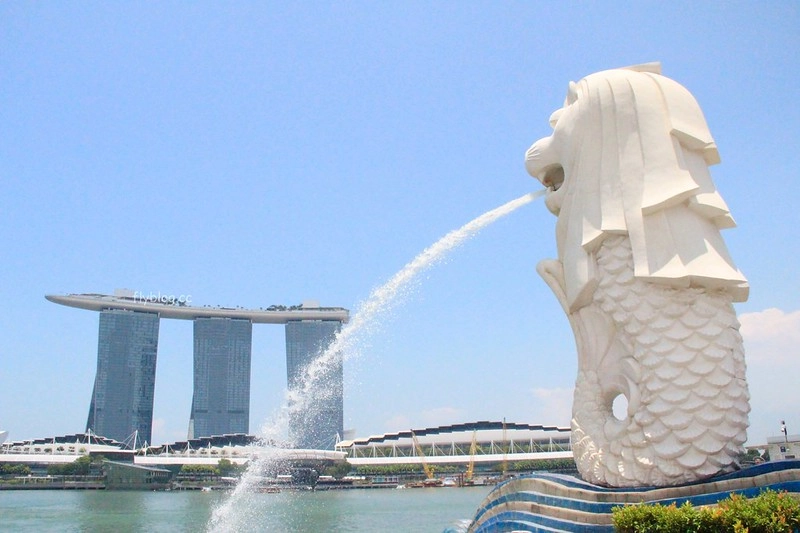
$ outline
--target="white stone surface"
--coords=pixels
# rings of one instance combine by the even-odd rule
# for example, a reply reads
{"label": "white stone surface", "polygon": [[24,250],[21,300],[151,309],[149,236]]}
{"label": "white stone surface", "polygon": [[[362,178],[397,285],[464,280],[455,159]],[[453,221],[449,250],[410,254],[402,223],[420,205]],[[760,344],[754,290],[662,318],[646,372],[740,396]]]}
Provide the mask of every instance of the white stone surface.
{"label": "white stone surface", "polygon": [[702,479],[734,468],[746,440],[749,406],[742,342],[732,302],[747,300],[748,284],[727,251],[719,230],[734,226],[734,221],[712,181],[708,166],[719,162],[718,152],[696,100],[683,86],[661,75],[659,63],[595,73],[570,86],[564,106],[550,117],[553,135],[535,142],[526,154],[527,171],[551,189],[545,204],[559,218],[555,227],[559,259],[542,261],[537,269],[557,296],[574,329],[579,361],[573,408],[573,447],[579,471],[588,482],[617,487],[668,486]]}

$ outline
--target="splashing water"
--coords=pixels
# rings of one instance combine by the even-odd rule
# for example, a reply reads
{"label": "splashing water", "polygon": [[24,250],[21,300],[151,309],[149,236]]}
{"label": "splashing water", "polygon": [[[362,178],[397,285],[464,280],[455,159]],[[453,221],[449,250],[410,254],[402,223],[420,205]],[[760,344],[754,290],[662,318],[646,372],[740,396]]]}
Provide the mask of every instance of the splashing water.
{"label": "splashing water", "polygon": [[[356,347],[361,338],[375,329],[379,318],[391,310],[419,274],[442,260],[446,254],[475,235],[485,227],[546,193],[544,189],[520,197],[483,214],[456,230],[451,231],[408,263],[385,284],[372,291],[366,301],[361,304],[349,323],[345,325],[328,348],[304,369],[304,374],[298,386],[287,391],[284,403],[274,418],[264,425],[259,434],[261,442],[278,441],[293,414],[304,410],[310,402],[319,400],[324,391],[319,385],[331,366],[352,357],[357,353]],[[207,528],[209,532],[237,531],[242,528],[250,512],[234,513],[240,503],[250,494],[269,464],[275,461],[286,450],[264,447],[263,452],[258,458],[251,459],[246,471],[227,500],[214,510]]]}

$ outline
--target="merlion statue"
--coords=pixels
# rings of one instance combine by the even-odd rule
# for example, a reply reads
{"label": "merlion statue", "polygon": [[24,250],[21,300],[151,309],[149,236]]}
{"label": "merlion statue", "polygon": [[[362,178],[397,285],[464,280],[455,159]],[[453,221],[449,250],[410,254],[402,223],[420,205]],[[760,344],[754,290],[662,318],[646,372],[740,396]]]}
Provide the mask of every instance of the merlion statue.
{"label": "merlion statue", "polygon": [[[737,468],[737,459],[744,453],[749,407],[743,347],[733,303],[747,300],[748,282],[735,266],[719,233],[735,223],[713,183],[707,166],[720,162],[718,152],[696,100],[683,86],[661,75],[658,63],[595,73],[570,86],[565,104],[549,118],[554,134],[533,144],[526,154],[526,170],[550,189],[545,204],[558,218],[556,225],[558,260],[544,260],[536,268],[557,296],[574,330],[579,360],[573,407],[572,444],[579,473],[587,482],[614,487],[670,486],[695,481]],[[621,415],[614,403],[626,409]]]}

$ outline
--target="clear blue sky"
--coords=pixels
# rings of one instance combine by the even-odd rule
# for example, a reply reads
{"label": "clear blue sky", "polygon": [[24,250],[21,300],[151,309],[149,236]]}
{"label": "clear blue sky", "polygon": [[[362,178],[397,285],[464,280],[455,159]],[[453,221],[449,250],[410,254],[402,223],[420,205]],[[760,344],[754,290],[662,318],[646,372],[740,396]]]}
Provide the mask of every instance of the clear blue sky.
{"label": "clear blue sky", "polygon": [[[711,173],[740,227],[724,232],[733,257],[752,285],[750,301],[736,306],[744,325],[752,401],[750,443],[763,442],[785,417],[790,433],[800,433],[800,275],[797,268],[800,147],[800,3],[780,2],[419,2],[261,3],[5,2],[0,5],[0,243],[2,247],[0,330],[0,425],[14,440],[83,431],[95,373],[98,317],[95,313],[54,305],[43,298],[48,293],[111,292],[116,288],[190,295],[195,303],[257,307],[313,300],[355,311],[368,294],[443,235],[479,215],[541,186],[525,173],[522,156],[531,142],[550,133],[546,119],[563,101],[568,82],[599,70],[658,60],[665,74],[686,86],[700,102],[723,158]],[[361,435],[482,419],[567,425],[576,370],[575,344],[565,316],[534,268],[538,260],[555,256],[554,219],[539,200],[494,224],[431,270],[346,365],[345,425]],[[185,439],[192,392],[192,322],[161,322],[155,406],[154,442]],[[251,427],[255,431],[281,404],[286,380],[282,326],[254,327]]]}

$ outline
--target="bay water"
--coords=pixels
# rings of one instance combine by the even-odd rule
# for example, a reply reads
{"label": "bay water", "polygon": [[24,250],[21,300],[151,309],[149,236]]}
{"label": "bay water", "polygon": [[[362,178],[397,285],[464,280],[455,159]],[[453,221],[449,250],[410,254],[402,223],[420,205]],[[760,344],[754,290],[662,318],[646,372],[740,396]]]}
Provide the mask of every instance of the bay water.
{"label": "bay water", "polygon": [[[276,494],[252,493],[245,496],[248,501],[238,509],[246,515],[237,520],[236,531],[253,531],[289,533],[332,532],[358,532],[438,533],[472,517],[491,486],[456,488],[360,489],[321,491],[284,491]],[[130,491],[38,490],[26,491],[0,491],[0,531],[37,532],[205,532],[213,510],[226,496],[224,492],[176,491],[158,492]]]}

